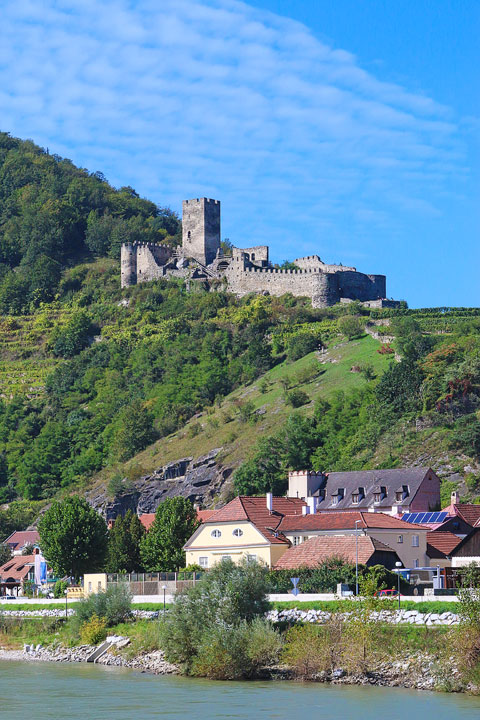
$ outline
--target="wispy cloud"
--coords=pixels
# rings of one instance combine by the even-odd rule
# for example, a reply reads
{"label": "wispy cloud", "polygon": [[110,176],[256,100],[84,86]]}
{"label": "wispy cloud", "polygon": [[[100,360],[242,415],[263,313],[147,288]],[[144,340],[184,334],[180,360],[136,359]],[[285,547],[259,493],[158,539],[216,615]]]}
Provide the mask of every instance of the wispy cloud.
{"label": "wispy cloud", "polygon": [[[30,137],[92,170],[101,169],[115,185],[131,184],[143,194],[179,209],[182,198],[204,195],[220,198],[224,206],[224,230],[236,242],[268,242],[282,255],[317,249],[328,259],[350,261],[358,252],[352,233],[365,237],[372,228],[399,227],[405,218],[438,213],[448,183],[466,173],[460,132],[452,112],[430,98],[394,84],[383,82],[362,68],[352,54],[323,45],[303,24],[229,0],[3,0],[0,27],[0,107],[2,128],[22,137]],[[367,258],[373,250],[366,245],[364,252]]]}

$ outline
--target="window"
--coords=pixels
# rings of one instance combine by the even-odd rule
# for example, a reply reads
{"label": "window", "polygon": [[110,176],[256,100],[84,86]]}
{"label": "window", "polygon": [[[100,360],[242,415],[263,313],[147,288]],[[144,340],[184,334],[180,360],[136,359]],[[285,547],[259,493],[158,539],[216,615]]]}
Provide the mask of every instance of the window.
{"label": "window", "polygon": [[99,580],[97,586],[97,590],[99,593],[102,589],[102,582],[100,581]]}
{"label": "window", "polygon": [[243,530],[239,528],[235,528],[237,529],[234,529],[232,534],[237,537],[241,537],[243,534]]}
{"label": "window", "polygon": [[188,231],[187,234],[188,241],[189,240],[191,239],[191,231]]}
{"label": "window", "polygon": [[88,583],[88,592],[91,593],[92,591],[92,583],[90,580]]}
{"label": "window", "polygon": [[309,539],[308,536],[303,536],[303,537],[302,541],[305,542]]}
{"label": "window", "polygon": [[403,492],[401,491],[397,491],[396,494],[396,500],[397,502],[401,502],[403,499]]}
{"label": "window", "polygon": [[415,559],[414,563],[414,567],[417,568],[419,567],[419,560],[417,559]]}
{"label": "window", "polygon": [[199,563],[200,567],[204,568],[208,568],[208,557],[204,556],[206,557],[201,556],[203,557],[199,557]]}
{"label": "window", "polygon": [[381,493],[377,492],[375,493],[374,494],[374,501],[375,503],[379,503],[381,500]]}
{"label": "window", "polygon": [[338,497],[337,495],[333,495],[332,497],[332,501],[331,502],[332,506],[336,506],[338,503]]}
{"label": "window", "polygon": [[398,535],[398,543],[401,544],[403,543],[403,535]]}
{"label": "window", "polygon": [[296,546],[300,544],[301,542],[301,537],[299,536],[294,536],[293,539],[293,545]]}
{"label": "window", "polygon": [[359,500],[359,494],[357,493],[353,493],[352,496],[352,504],[358,504]]}
{"label": "window", "polygon": [[211,536],[215,538],[220,538],[221,536],[221,531],[217,529],[215,529],[211,531]]}
{"label": "window", "polygon": [[412,535],[412,547],[419,547],[419,536],[417,535]]}
{"label": "window", "polygon": [[222,560],[230,560],[231,558],[231,556],[229,555],[223,555],[222,558]]}
{"label": "window", "polygon": [[257,555],[255,554],[248,554],[247,557],[247,562],[250,563],[256,563],[257,561]]}

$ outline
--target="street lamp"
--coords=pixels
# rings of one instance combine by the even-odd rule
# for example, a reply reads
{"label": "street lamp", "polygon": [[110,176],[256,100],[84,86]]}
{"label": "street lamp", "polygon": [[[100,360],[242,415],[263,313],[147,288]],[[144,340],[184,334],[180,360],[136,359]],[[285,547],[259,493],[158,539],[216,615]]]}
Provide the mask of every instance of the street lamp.
{"label": "street lamp", "polygon": [[358,571],[358,524],[362,521],[360,520],[356,520],[355,523],[356,545],[356,572],[355,570],[356,578],[356,595],[357,597],[359,592]]}
{"label": "street lamp", "polygon": [[399,612],[401,608],[400,605],[400,568],[402,567],[402,563],[398,560],[396,563],[397,572],[398,588],[398,608]]}
{"label": "street lamp", "polygon": [[166,602],[165,594],[166,592],[167,587],[166,585],[162,585],[163,593],[163,618],[165,621]]}
{"label": "street lamp", "polygon": [[66,621],[68,618],[68,608],[67,604],[68,600],[68,589],[65,589],[64,593],[65,595],[65,615]]}

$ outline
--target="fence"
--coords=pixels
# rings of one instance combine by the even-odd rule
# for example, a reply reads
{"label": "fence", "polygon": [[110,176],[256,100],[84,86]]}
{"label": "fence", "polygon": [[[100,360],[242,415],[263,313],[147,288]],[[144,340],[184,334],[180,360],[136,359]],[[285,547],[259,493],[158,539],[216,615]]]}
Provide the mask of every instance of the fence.
{"label": "fence", "polygon": [[192,586],[203,576],[203,572],[193,572],[181,571],[166,573],[159,572],[153,573],[130,573],[123,574],[117,573],[111,574],[107,574],[107,587],[114,585],[120,582],[128,582],[132,595],[163,595],[164,590],[167,594],[171,594]]}

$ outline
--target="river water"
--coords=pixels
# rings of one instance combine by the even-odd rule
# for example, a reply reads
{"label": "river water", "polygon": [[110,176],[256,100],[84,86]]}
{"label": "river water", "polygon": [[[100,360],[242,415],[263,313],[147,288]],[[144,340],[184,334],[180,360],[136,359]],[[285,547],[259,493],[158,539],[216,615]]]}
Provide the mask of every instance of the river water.
{"label": "river water", "polygon": [[458,695],[373,687],[335,686],[286,682],[214,682],[167,676],[154,676],[124,669],[101,666],[0,661],[0,717],[10,720],[147,720],[160,718],[164,720],[222,720],[227,719],[258,720],[480,720],[480,698]]}

